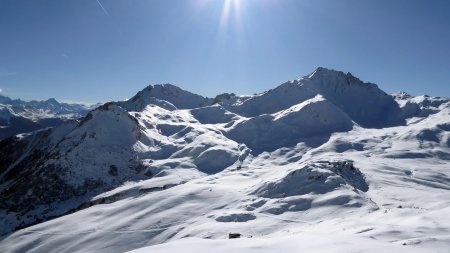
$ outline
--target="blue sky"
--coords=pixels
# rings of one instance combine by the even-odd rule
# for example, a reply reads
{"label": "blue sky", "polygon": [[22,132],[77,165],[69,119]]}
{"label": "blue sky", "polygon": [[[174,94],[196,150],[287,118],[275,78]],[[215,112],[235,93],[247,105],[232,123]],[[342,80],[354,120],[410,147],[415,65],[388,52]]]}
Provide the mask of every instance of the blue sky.
{"label": "blue sky", "polygon": [[223,92],[249,94],[270,89],[285,81],[308,74],[320,66],[351,72],[362,80],[374,82],[387,92],[403,90],[416,95],[423,94],[450,96],[450,1],[444,0],[420,1],[404,0],[208,0],[95,0],[0,0],[0,87],[2,94],[25,99],[42,99],[53,97],[61,100],[93,102],[126,99],[149,84],[172,83],[193,92],[210,97]]}

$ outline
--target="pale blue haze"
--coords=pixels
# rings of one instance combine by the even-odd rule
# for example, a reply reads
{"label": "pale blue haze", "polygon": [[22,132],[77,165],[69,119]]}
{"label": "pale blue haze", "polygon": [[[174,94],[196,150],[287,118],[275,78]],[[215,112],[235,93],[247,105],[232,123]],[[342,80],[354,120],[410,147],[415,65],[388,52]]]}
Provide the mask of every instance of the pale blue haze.
{"label": "pale blue haze", "polygon": [[148,84],[171,83],[205,96],[212,96],[224,92],[248,94],[267,90],[287,80],[296,79],[311,72],[319,66],[351,72],[365,81],[375,82],[386,92],[403,90],[415,95],[424,94],[450,97],[450,1],[444,0],[421,1],[403,0],[380,0],[374,1],[354,0],[242,0],[233,2],[235,6],[230,8],[228,18],[222,17],[225,0],[99,0],[0,0],[0,87],[2,94],[25,99],[44,99],[52,97],[62,100],[94,102],[129,98]]}

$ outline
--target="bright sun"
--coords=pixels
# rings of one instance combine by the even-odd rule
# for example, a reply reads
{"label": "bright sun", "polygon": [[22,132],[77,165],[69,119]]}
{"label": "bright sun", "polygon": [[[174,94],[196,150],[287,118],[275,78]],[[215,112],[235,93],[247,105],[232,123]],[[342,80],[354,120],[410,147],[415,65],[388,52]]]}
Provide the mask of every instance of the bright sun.
{"label": "bright sun", "polygon": [[220,23],[221,27],[225,26],[227,24],[230,17],[231,12],[232,10],[239,19],[240,11],[240,0],[225,0],[221,17],[221,21]]}

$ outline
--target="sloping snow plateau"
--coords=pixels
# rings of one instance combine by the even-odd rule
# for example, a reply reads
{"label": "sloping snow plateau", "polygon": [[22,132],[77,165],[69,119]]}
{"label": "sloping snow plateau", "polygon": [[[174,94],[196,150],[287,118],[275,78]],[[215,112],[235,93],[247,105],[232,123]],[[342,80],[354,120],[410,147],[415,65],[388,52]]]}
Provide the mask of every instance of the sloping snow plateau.
{"label": "sloping snow plateau", "polygon": [[[270,91],[252,96],[223,94],[212,99],[193,94],[172,85],[149,86],[128,101],[108,103],[90,112],[84,119],[30,134],[23,134],[0,142],[0,252],[217,252],[447,252],[450,247],[450,105],[449,99],[424,96],[414,97],[402,92],[389,96],[374,84],[364,83],[349,73],[319,68],[310,75],[281,85]],[[229,233],[239,233],[241,238],[228,240]]]}

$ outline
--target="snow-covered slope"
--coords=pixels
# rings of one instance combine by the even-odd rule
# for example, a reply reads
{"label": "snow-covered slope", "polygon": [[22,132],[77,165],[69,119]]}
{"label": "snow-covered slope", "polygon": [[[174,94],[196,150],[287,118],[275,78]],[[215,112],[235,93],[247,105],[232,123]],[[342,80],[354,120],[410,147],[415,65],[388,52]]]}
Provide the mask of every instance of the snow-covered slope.
{"label": "snow-covered slope", "polygon": [[364,127],[378,128],[404,124],[403,118],[399,117],[400,111],[399,106],[393,98],[378,88],[375,84],[363,82],[351,74],[323,68],[319,68],[311,74],[296,80],[287,82],[270,91],[258,95],[246,100],[241,103],[236,103],[226,107],[230,111],[246,116],[253,116],[274,113],[305,101],[314,97],[319,94],[325,98],[350,116],[355,122]]}
{"label": "snow-covered slope", "polygon": [[98,106],[99,105],[87,106],[79,104],[74,104],[60,103],[53,98],[45,101],[34,101],[26,102],[19,99],[11,99],[5,96],[0,96],[0,140],[20,133],[24,133],[46,128],[56,126],[67,120],[76,119],[85,116],[88,111]]}
{"label": "snow-covered slope", "polygon": [[443,108],[448,106],[449,99],[442,97],[431,97],[427,95],[417,96],[412,96],[404,92],[399,92],[392,95],[399,105],[403,113],[403,118],[420,117],[425,117],[431,114],[437,113]]}
{"label": "snow-covered slope", "polygon": [[[82,120],[68,122],[55,128],[22,135],[0,142],[0,219],[1,225],[0,252],[123,252],[139,249],[135,252],[162,252],[263,251],[353,252],[383,250],[390,252],[447,252],[450,245],[450,221],[447,217],[450,207],[450,102],[444,98],[424,100],[419,98],[386,95],[373,84],[365,83],[347,73],[319,68],[310,75],[296,81],[285,83],[271,91],[253,96],[220,95],[213,99],[201,97],[171,85],[149,86],[128,101],[108,103],[92,111]],[[416,103],[424,113],[407,114],[405,108],[406,103]],[[239,233],[243,239],[225,240],[229,233]]]}
{"label": "snow-covered slope", "polygon": [[190,109],[200,107],[209,103],[211,103],[211,99],[206,98],[196,94],[183,90],[176,86],[169,84],[165,84],[161,85],[150,85],[138,93],[133,97],[129,100],[120,105],[128,110],[133,111],[139,111],[145,108],[149,104],[155,104],[167,109],[167,106],[176,106],[172,109]]}
{"label": "snow-covered slope", "polygon": [[283,147],[290,147],[295,145],[305,138],[322,135],[327,136],[334,132],[348,131],[352,129],[353,123],[350,117],[330,102],[324,99],[320,94],[315,97],[286,109],[273,114],[265,114],[248,119],[241,120],[231,127],[227,134],[229,138],[245,144],[254,151],[271,151]]}

